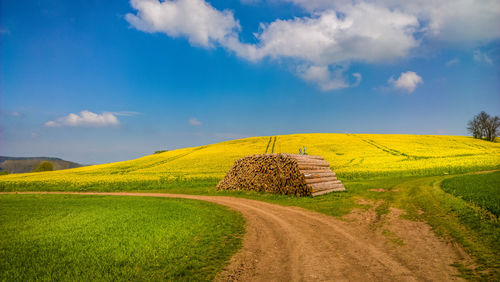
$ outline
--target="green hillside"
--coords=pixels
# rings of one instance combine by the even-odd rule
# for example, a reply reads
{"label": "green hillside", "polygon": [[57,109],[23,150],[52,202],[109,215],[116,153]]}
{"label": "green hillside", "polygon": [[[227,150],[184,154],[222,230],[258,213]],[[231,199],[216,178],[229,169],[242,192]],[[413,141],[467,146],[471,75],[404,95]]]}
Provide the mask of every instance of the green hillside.
{"label": "green hillside", "polygon": [[52,162],[54,170],[59,170],[73,168],[81,167],[82,165],[77,163],[64,160],[59,158],[43,157],[12,157],[0,156],[0,171],[7,171],[10,173],[25,173],[33,171],[37,167],[43,162]]}

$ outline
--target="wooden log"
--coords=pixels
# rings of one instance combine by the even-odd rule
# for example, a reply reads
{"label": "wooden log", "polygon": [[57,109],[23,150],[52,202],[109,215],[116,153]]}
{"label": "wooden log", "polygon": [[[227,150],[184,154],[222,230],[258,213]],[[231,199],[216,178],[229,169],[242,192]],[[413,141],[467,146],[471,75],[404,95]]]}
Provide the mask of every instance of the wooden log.
{"label": "wooden log", "polygon": [[307,155],[292,155],[291,157],[297,160],[303,160],[320,161],[325,161],[324,158],[320,157],[319,158],[313,157],[311,157]]}
{"label": "wooden log", "polygon": [[312,165],[325,166],[329,167],[330,166],[329,162],[325,161],[321,161],[307,160],[303,159],[305,160],[297,160],[297,162],[299,165],[303,164]]}
{"label": "wooden log", "polygon": [[305,179],[306,184],[320,183],[323,182],[339,181],[340,184],[340,181],[335,177],[324,177],[320,178],[313,178]]}
{"label": "wooden log", "polygon": [[292,157],[297,158],[295,159],[301,158],[312,159],[319,160],[323,160],[325,159],[321,156],[309,155],[292,155]]}
{"label": "wooden log", "polygon": [[308,163],[310,164],[298,164],[299,169],[302,170],[313,168],[316,169],[324,169],[324,168],[328,169],[329,167],[329,165],[322,165],[312,164]]}
{"label": "wooden log", "polygon": [[329,168],[330,166],[330,164],[326,162],[325,163],[321,163],[305,162],[299,162],[296,164],[300,167],[309,166],[316,167],[321,169],[322,168]]}
{"label": "wooden log", "polygon": [[321,156],[313,155],[307,155],[291,154],[282,154],[285,155],[295,158],[304,158],[321,159],[325,159]]}
{"label": "wooden log", "polygon": [[[313,178],[330,177],[334,177],[337,175],[333,172],[328,170],[319,170],[321,171],[310,173],[303,173],[303,174],[306,179]],[[302,171],[301,172],[302,174]]]}
{"label": "wooden log", "polygon": [[334,172],[328,168],[322,167],[323,168],[313,169],[300,169],[300,172],[303,174],[307,174],[322,173],[331,172],[335,174],[335,172]]}
{"label": "wooden log", "polygon": [[313,197],[323,195],[328,193],[335,192],[346,191],[346,189],[344,188],[336,188],[332,189],[329,189],[316,192],[313,192],[312,195]]}
{"label": "wooden log", "polygon": [[301,171],[304,170],[315,170],[326,169],[324,168],[328,169],[328,167],[326,166],[307,165],[298,165],[298,167]]}
{"label": "wooden log", "polygon": [[335,188],[344,187],[343,184],[339,183],[331,182],[324,182],[322,183],[309,184],[306,186],[308,186],[314,190],[330,188]]}
{"label": "wooden log", "polygon": [[314,193],[326,190],[339,189],[345,189],[345,187],[331,187],[329,188],[313,189],[312,188],[312,193]]}

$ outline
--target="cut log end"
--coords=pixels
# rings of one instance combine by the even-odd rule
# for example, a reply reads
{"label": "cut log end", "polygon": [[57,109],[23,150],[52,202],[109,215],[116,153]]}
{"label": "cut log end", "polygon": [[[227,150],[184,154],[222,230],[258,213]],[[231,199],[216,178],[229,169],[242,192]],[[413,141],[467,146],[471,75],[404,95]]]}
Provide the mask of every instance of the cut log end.
{"label": "cut log end", "polygon": [[291,156],[296,159],[301,172],[304,176],[306,184],[312,191],[312,197],[326,194],[332,192],[344,191],[346,190],[341,181],[337,179],[336,174],[330,168],[330,164],[324,160],[322,156],[296,155]]}

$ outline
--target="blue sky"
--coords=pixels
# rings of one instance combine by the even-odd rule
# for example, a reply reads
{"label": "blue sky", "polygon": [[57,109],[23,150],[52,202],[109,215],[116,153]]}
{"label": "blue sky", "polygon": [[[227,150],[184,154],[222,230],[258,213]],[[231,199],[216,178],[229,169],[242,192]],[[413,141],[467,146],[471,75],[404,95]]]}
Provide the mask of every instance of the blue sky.
{"label": "blue sky", "polygon": [[121,1],[3,0],[1,4],[0,26],[1,60],[0,102],[1,118],[0,154],[11,156],[54,156],[83,163],[99,163],[131,159],[159,150],[201,145],[243,137],[298,133],[323,132],[428,134],[466,135],[465,124],[477,112],[484,110],[493,115],[500,115],[500,4],[496,1],[420,1],[418,5],[391,0],[339,1],[311,0],[187,0],[167,1],[143,0]]}

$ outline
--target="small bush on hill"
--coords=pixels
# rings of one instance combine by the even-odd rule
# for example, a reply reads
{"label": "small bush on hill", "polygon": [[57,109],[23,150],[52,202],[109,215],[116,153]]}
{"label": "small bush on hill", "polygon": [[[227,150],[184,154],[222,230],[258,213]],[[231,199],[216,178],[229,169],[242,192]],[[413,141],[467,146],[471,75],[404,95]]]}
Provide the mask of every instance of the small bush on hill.
{"label": "small bush on hill", "polygon": [[53,164],[50,162],[45,161],[45,162],[40,163],[37,168],[34,169],[33,172],[54,171]]}

